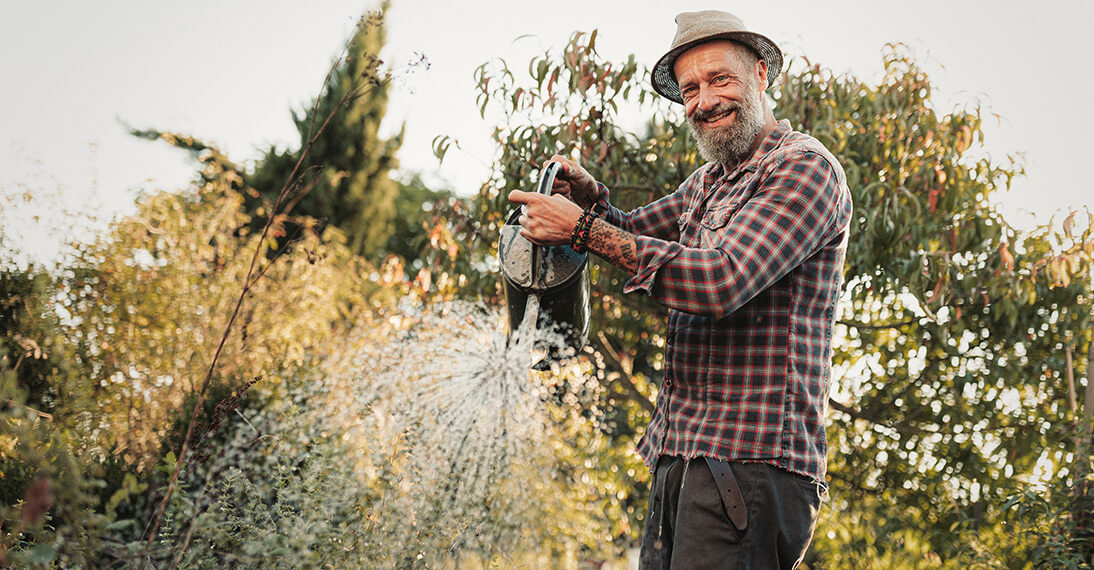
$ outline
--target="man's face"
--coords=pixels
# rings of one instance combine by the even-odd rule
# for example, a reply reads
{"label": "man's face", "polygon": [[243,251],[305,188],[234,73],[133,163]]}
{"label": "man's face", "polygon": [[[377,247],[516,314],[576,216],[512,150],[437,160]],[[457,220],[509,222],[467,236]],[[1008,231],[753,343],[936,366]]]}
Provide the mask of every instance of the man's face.
{"label": "man's face", "polygon": [[705,160],[733,166],[749,155],[764,124],[762,93],[759,84],[767,74],[766,64],[753,56],[743,47],[726,40],[703,43],[686,51],[676,60],[674,69],[683,99],[688,123],[696,139],[700,153]]}

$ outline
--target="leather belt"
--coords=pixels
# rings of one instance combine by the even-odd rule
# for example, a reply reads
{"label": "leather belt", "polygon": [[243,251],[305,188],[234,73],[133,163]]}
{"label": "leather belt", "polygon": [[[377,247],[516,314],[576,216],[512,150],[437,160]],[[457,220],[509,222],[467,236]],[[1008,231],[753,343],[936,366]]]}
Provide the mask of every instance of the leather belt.
{"label": "leather belt", "polygon": [[704,457],[715,481],[715,485],[721,497],[726,512],[733,525],[740,531],[744,531],[748,524],[748,511],[736,479],[728,462],[723,461],[709,457]]}

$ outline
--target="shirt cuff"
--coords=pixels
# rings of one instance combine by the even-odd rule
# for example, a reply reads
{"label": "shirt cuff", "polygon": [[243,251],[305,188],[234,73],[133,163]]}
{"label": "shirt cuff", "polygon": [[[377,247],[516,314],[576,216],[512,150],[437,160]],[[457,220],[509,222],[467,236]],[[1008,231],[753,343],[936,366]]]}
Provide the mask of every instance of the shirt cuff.
{"label": "shirt cuff", "polygon": [[655,282],[656,274],[661,267],[679,255],[683,249],[682,245],[676,242],[669,242],[646,236],[635,236],[637,250],[636,254],[638,270],[623,286],[623,293],[629,293],[639,291],[651,296]]}
{"label": "shirt cuff", "polygon": [[590,208],[594,213],[605,221],[614,226],[627,230],[623,213],[610,204],[610,191],[604,184],[597,182],[600,191],[600,195],[598,199]]}
{"label": "shirt cuff", "polygon": [[599,197],[597,201],[593,203],[590,209],[596,214],[601,215],[605,214],[610,208],[609,191],[607,187],[602,183],[596,182],[599,189]]}

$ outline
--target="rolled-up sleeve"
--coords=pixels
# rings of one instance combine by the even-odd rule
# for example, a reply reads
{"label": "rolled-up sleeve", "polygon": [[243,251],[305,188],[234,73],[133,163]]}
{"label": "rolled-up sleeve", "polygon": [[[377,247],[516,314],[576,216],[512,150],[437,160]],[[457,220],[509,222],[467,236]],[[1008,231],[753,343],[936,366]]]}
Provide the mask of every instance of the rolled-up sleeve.
{"label": "rolled-up sleeve", "polygon": [[675,240],[640,234],[636,236],[638,271],[624,286],[624,292],[643,291],[664,306],[681,311],[720,318],[731,313],[800,265],[820,248],[827,239],[840,231],[834,227],[841,205],[841,185],[836,170],[821,154],[808,150],[795,150],[772,164],[753,195],[717,229],[713,242],[704,248],[685,247]]}

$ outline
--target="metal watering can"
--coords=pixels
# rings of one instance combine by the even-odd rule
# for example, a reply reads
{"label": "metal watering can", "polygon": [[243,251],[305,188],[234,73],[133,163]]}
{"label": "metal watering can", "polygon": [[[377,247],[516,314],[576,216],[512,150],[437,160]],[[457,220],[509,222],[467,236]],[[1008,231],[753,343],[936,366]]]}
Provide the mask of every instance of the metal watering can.
{"label": "metal watering can", "polygon": [[[551,362],[559,360],[567,346],[576,351],[581,349],[587,341],[590,312],[590,284],[587,270],[588,254],[575,252],[570,246],[538,246],[520,235],[521,226],[518,221],[521,211],[518,207],[508,217],[500,232],[498,252],[509,318],[509,340],[513,339],[523,323],[529,333],[553,327],[564,336],[566,346],[559,346],[541,341],[536,342],[532,349],[546,352],[545,356],[533,364],[531,368],[543,370],[550,367]],[[558,162],[550,162],[542,169],[537,191],[550,196],[553,183],[561,166]],[[535,323],[524,323],[526,316]]]}

